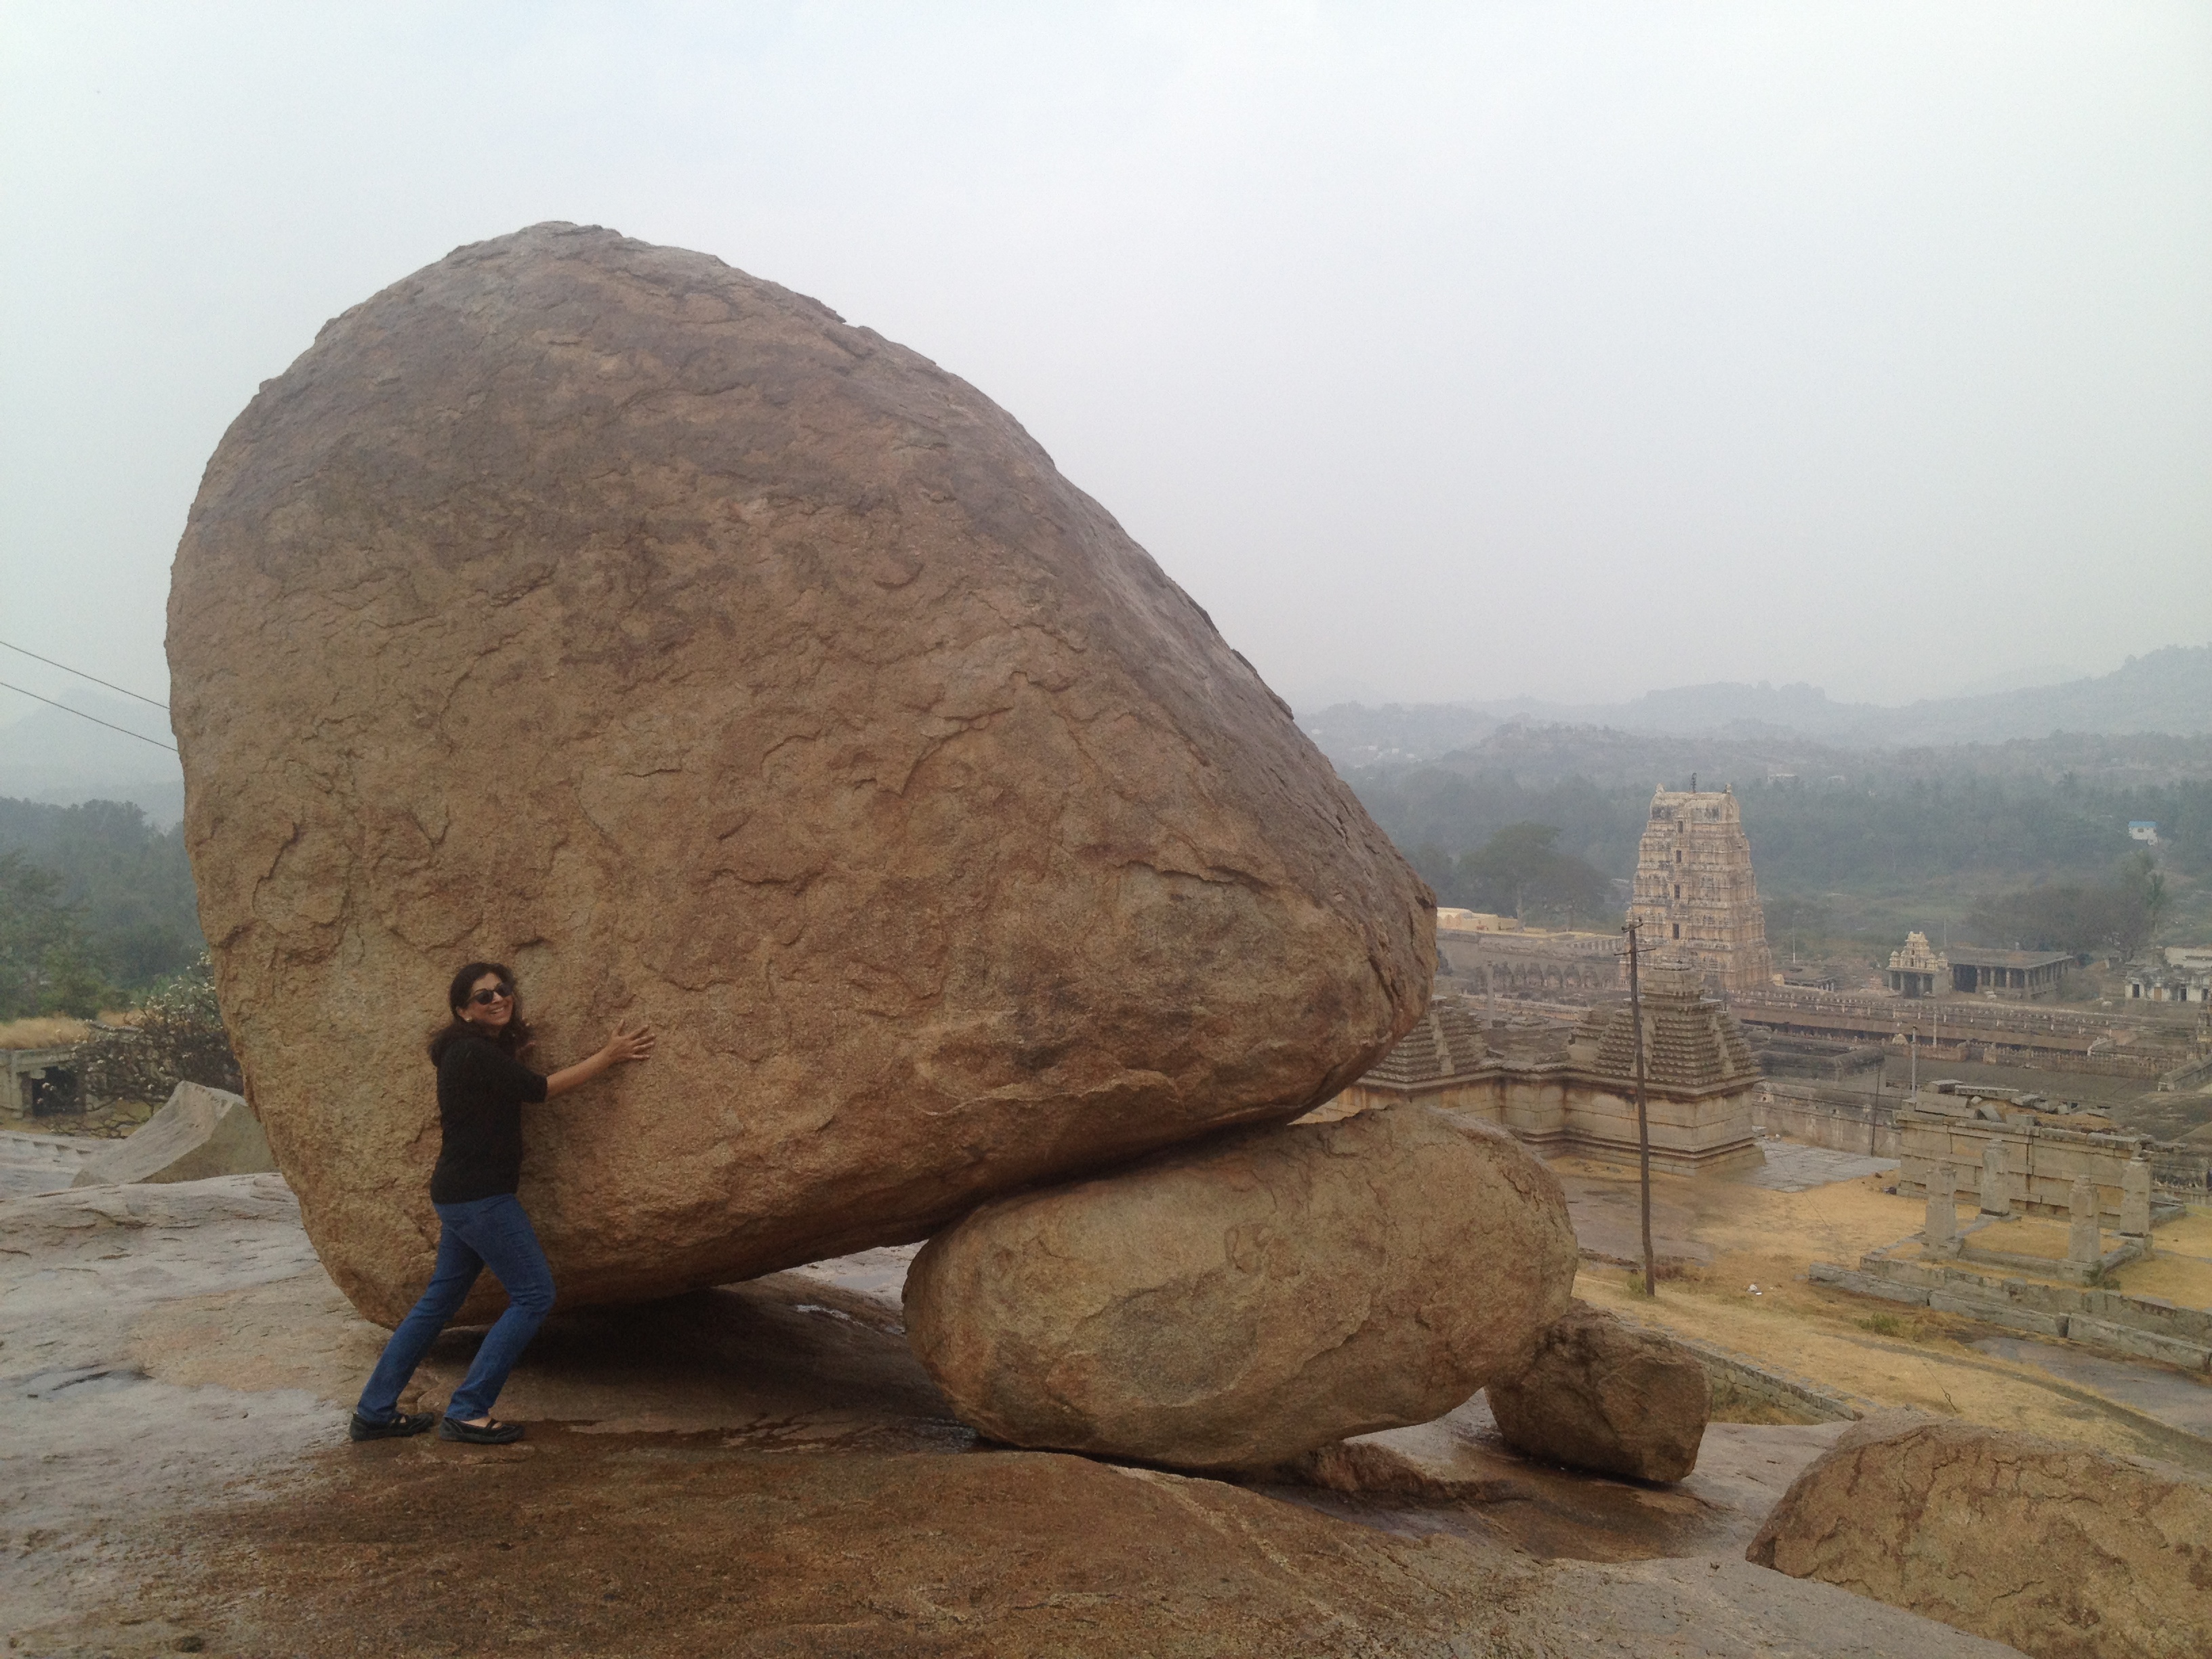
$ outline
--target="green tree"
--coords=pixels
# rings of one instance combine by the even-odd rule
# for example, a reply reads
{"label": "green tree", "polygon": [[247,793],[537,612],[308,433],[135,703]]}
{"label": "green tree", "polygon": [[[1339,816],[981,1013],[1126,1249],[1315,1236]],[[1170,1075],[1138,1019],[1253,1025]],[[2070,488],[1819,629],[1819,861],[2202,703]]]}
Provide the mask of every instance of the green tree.
{"label": "green tree", "polygon": [[76,911],[62,899],[63,878],[17,852],[0,853],[0,1018],[12,1019],[46,1012],[51,963],[70,963],[80,950]]}
{"label": "green tree", "polygon": [[1555,849],[1560,830],[1555,826],[1524,822],[1506,825],[1480,848],[1459,859],[1455,868],[1455,885],[1471,908],[1537,921],[1589,923],[1607,915],[1611,908],[1611,884],[1588,861]]}
{"label": "green tree", "polygon": [[2138,957],[2151,942],[2170,904],[2163,873],[2158,868],[2154,856],[2148,849],[2124,859],[2115,885],[2118,892],[2116,942],[2125,957]]}
{"label": "green tree", "polygon": [[88,957],[82,942],[73,938],[48,950],[42,959],[39,1012],[88,1019],[120,999],[118,993]]}
{"label": "green tree", "polygon": [[137,1028],[98,1029],[78,1050],[82,1087],[88,1095],[99,1099],[163,1100],[181,1080],[242,1093],[241,1074],[217,1003],[210,960],[204,953],[192,965],[163,982],[145,1000]]}

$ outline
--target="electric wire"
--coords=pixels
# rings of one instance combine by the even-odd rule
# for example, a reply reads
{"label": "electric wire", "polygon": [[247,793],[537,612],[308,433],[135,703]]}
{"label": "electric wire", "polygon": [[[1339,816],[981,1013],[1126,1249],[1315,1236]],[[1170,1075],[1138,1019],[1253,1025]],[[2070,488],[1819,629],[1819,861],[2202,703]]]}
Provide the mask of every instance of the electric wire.
{"label": "electric wire", "polygon": [[78,717],[175,754],[179,752],[174,746],[92,715],[8,682],[0,681],[0,688],[14,691]]}
{"label": "electric wire", "polygon": [[165,713],[169,712],[167,705],[89,674],[5,641],[0,641],[0,647],[60,669],[68,673],[157,708]]}

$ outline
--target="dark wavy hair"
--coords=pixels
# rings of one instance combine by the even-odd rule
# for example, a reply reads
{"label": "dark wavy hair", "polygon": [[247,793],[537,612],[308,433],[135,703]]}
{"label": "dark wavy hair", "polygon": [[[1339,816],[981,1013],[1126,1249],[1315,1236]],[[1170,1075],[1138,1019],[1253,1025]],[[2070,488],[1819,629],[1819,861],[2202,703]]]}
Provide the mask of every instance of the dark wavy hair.
{"label": "dark wavy hair", "polygon": [[[433,1066],[439,1064],[453,1042],[470,1036],[493,1043],[511,1055],[518,1056],[531,1045],[533,1033],[524,1018],[519,988],[512,969],[503,963],[479,961],[465,963],[453,976],[448,989],[449,1022],[431,1037],[428,1048]],[[461,1012],[467,1005],[476,981],[490,974],[515,989],[512,1014],[507,1025],[495,1035],[465,1019]]]}

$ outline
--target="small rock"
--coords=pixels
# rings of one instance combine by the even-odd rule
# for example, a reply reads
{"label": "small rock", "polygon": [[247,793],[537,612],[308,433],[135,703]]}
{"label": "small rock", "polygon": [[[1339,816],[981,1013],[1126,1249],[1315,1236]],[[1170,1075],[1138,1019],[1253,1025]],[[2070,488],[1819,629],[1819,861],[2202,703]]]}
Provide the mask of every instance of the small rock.
{"label": "small rock", "polygon": [[1628,1325],[1579,1301],[1541,1336],[1533,1364],[1516,1379],[1489,1384],[1486,1396],[1505,1443],[1530,1456],[1632,1479],[1676,1482],[1692,1472],[1710,1413],[1710,1390],[1703,1366],[1692,1354],[1662,1335]]}
{"label": "small rock", "polygon": [[248,1103],[239,1095],[195,1083],[178,1083],[167,1103],[126,1138],[93,1154],[74,1177],[72,1187],[140,1182],[176,1182],[276,1170],[277,1165],[260,1124]]}

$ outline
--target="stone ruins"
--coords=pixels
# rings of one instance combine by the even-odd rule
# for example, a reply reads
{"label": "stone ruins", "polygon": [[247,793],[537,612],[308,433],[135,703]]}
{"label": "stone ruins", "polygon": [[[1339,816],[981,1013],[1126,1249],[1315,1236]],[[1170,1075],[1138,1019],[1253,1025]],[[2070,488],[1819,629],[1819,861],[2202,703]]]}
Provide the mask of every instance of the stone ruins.
{"label": "stone ruins", "polygon": [[[1533,1056],[1498,1053],[1473,1012],[1457,1000],[1439,1000],[1384,1059],[1322,1112],[1343,1113],[1413,1100],[1500,1125],[1547,1156],[1568,1153],[1634,1159],[1638,1145],[1634,1103],[1634,1021],[1625,1000],[1590,1010],[1559,1046]],[[1754,1132],[1753,1105],[1762,1079],[1735,1015],[1704,989],[1695,970],[1661,967],[1643,975],[1647,1109],[1655,1169],[1684,1174],[1755,1165],[1764,1161]]]}
{"label": "stone ruins", "polygon": [[1669,957],[1695,967],[1712,988],[1729,996],[1765,989],[1773,982],[1773,967],[1738,802],[1732,793],[1656,790],[1640,844],[1629,919],[1642,925],[1643,946],[1653,957]]}

